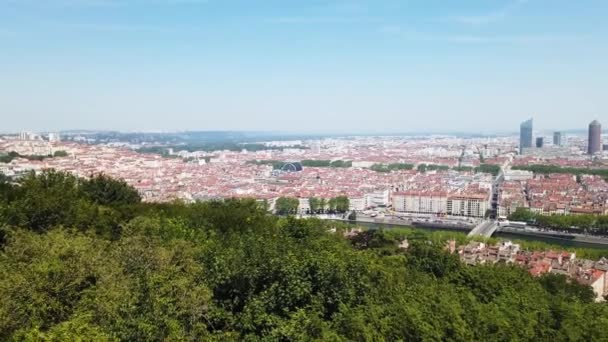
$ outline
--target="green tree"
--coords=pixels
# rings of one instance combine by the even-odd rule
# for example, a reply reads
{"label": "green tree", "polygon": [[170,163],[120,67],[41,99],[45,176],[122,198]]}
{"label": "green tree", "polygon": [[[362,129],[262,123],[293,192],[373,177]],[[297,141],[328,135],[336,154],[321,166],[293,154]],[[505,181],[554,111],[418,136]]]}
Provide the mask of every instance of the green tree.
{"label": "green tree", "polygon": [[285,215],[296,214],[298,209],[299,203],[298,199],[294,198],[290,198],[282,197],[276,200],[275,208],[276,212],[280,215]]}
{"label": "green tree", "polygon": [[51,170],[47,170],[37,175],[32,172],[23,178],[20,182],[15,200],[11,202],[8,208],[9,224],[23,226],[38,231],[44,231],[55,225],[66,225],[68,226],[73,225],[77,207],[80,201],[78,186],[78,180],[75,176],[62,172],[58,172]]}
{"label": "green tree", "polygon": [[[260,341],[264,340],[393,341],[590,341],[603,340],[608,322],[608,306],[594,302],[593,290],[568,278],[551,274],[533,278],[523,266],[498,264],[468,266],[461,263],[458,256],[444,251],[446,239],[455,237],[459,244],[467,241],[465,233],[422,232],[413,228],[366,230],[345,240],[342,233],[351,226],[347,223],[270,215],[254,200],[224,200],[189,204],[181,202],[120,204],[109,201],[103,204],[88,199],[80,188],[80,181],[67,174],[50,172],[26,177],[17,188],[13,198],[2,204],[20,215],[16,225],[0,229],[0,340],[107,340]],[[546,224],[584,224],[589,218],[573,217],[548,217]],[[277,201],[289,213],[298,202],[296,198]],[[522,248],[546,249],[552,246],[522,242]],[[410,244],[408,250],[398,249],[398,243],[407,237]],[[54,229],[34,229],[30,224],[41,222]],[[588,253],[596,257],[607,255],[602,249]],[[606,220],[592,216],[595,226]],[[331,206],[338,208],[340,199],[334,198]],[[33,204],[31,213],[22,207],[26,204]],[[53,207],[45,202],[60,202],[61,206]],[[73,201],[62,203],[65,195]]]}
{"label": "green tree", "polygon": [[493,175],[493,176],[497,176],[499,174],[500,170],[501,169],[499,165],[489,164],[481,164],[481,165],[475,168],[475,172],[478,173],[489,173]]}
{"label": "green tree", "polygon": [[65,151],[63,150],[59,150],[54,152],[53,157],[67,157],[68,155],[69,154]]}
{"label": "green tree", "polygon": [[318,213],[321,208],[320,203],[320,199],[313,197],[308,198],[309,202],[310,212],[314,214],[314,213]]}
{"label": "green tree", "polygon": [[0,204],[3,203],[7,203],[13,200],[15,195],[16,190],[10,178],[0,173]]}
{"label": "green tree", "polygon": [[336,198],[330,198],[327,203],[328,208],[329,212],[334,213],[335,213],[337,209],[338,201]]}
{"label": "green tree", "polygon": [[596,297],[591,287],[589,286],[582,285],[570,279],[563,275],[549,273],[544,275],[539,279],[541,284],[551,295],[563,297],[567,298],[569,300],[579,300],[585,303],[592,303]]}
{"label": "green tree", "polygon": [[521,221],[526,222],[534,220],[536,217],[529,209],[523,208],[518,208],[510,215],[509,215],[508,219],[514,221]]}
{"label": "green tree", "polygon": [[344,196],[339,196],[333,199],[334,200],[335,210],[340,213],[344,213],[348,211],[349,209],[349,205],[350,205],[348,197]]}
{"label": "green tree", "polygon": [[96,203],[104,205],[126,205],[139,203],[141,198],[136,190],[125,182],[121,180],[117,180],[103,174],[98,174],[93,176],[89,179],[81,182],[80,188],[86,198]]}
{"label": "green tree", "polygon": [[357,218],[356,210],[355,212],[354,210],[349,214],[348,219],[350,221],[356,222]]}
{"label": "green tree", "polygon": [[319,207],[322,213],[324,213],[328,205],[328,201],[324,198],[320,198],[319,203]]}

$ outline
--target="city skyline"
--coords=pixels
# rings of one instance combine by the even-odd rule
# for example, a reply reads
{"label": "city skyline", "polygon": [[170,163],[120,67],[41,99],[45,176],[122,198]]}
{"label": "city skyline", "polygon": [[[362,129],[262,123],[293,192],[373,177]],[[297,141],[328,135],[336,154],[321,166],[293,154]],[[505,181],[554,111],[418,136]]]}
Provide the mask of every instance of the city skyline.
{"label": "city skyline", "polygon": [[498,341],[605,341],[608,324],[608,100],[608,0],[2,0],[0,4],[0,340],[64,341]]}
{"label": "city skyline", "polygon": [[601,138],[602,132],[601,123],[595,120],[589,124],[588,145],[588,154],[593,155],[598,153],[602,151],[602,136]]}
{"label": "city skyline", "polygon": [[[241,130],[223,129],[200,129],[196,128],[184,129],[122,129],[112,128],[90,129],[74,127],[55,129],[42,129],[38,130],[29,128],[26,126],[15,129],[0,128],[0,134],[18,134],[24,132],[40,133],[42,134],[60,132],[72,133],[79,132],[85,133],[100,132],[139,133],[160,134],[164,134],[186,132],[234,132],[283,135],[338,136],[388,136],[392,135],[399,136],[413,135],[411,136],[436,135],[467,135],[494,136],[521,135],[521,121],[519,129],[515,123],[507,128],[487,130],[481,132],[478,130],[452,130],[448,129],[440,130],[424,130],[412,131],[391,129],[379,131],[365,130],[344,131],[327,129],[311,130],[294,129],[276,130],[269,129],[265,130],[259,130],[245,129]],[[551,127],[545,127],[537,128],[536,124],[533,125],[533,133],[540,133],[545,135],[549,139],[556,133],[563,134],[588,135],[588,121],[576,127],[559,128]],[[608,128],[601,128],[602,135],[608,133]],[[529,117],[531,119],[534,121],[534,117]],[[599,121],[597,118],[592,121]]]}
{"label": "city skyline", "polygon": [[475,1],[453,4],[435,1],[289,1],[206,1],[72,0],[24,1],[0,0],[0,42],[4,48],[0,60],[0,91],[5,131],[91,129],[132,131],[183,130],[281,130],[358,132],[417,131],[444,131],[491,132],[513,126],[533,114],[542,129],[585,128],[585,122],[602,118],[607,111],[602,90],[608,87],[602,71],[607,70],[608,51],[606,18],[608,3],[594,0],[582,6],[569,1],[525,0]]}

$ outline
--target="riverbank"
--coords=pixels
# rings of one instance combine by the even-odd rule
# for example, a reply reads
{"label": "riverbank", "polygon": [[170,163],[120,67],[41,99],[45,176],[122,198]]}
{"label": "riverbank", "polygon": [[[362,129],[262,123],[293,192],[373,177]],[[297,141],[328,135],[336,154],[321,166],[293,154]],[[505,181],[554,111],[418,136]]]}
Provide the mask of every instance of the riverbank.
{"label": "riverbank", "polygon": [[[536,241],[560,245],[566,247],[608,248],[608,239],[590,236],[566,234],[557,232],[534,231],[524,230],[520,228],[501,227],[493,236],[497,238],[520,239],[531,241]],[[438,231],[457,231],[467,233],[475,226],[466,222],[456,222],[452,223],[438,222],[413,222],[405,220],[401,220],[382,218],[358,218],[356,222],[340,219],[332,219],[332,220],[344,222],[362,226],[373,229],[381,228],[415,228],[423,230]]]}
{"label": "riverbank", "polygon": [[588,236],[567,234],[547,231],[530,231],[519,228],[501,227],[499,231],[494,234],[495,237],[502,238],[525,238],[528,240],[532,240],[562,244],[566,246],[578,246],[583,247],[588,246],[596,248],[608,248],[608,239],[604,238]]}

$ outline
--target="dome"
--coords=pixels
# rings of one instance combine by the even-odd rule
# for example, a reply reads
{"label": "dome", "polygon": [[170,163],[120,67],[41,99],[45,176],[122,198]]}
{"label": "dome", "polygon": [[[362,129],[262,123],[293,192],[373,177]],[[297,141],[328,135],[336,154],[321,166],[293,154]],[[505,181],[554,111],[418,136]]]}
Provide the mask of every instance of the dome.
{"label": "dome", "polygon": [[293,172],[303,171],[302,170],[303,168],[301,163],[299,162],[287,162],[289,163],[285,163],[281,168],[282,171]]}

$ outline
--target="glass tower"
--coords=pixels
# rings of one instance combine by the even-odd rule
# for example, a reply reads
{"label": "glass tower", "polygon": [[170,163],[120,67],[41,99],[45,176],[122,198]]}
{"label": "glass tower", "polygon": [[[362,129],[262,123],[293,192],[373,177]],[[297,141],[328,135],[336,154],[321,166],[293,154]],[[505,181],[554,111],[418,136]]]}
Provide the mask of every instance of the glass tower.
{"label": "glass tower", "polygon": [[524,148],[531,148],[533,145],[533,120],[532,118],[520,124],[520,154],[522,154]]}

